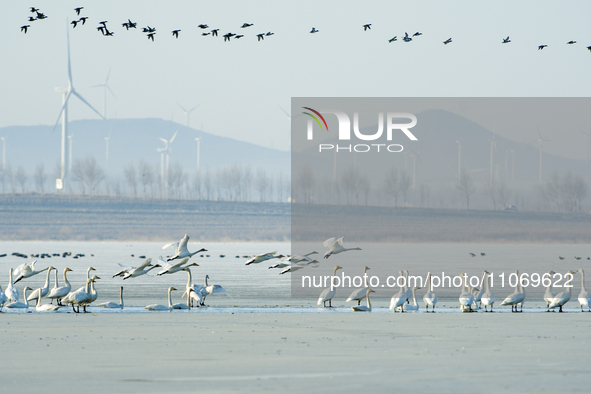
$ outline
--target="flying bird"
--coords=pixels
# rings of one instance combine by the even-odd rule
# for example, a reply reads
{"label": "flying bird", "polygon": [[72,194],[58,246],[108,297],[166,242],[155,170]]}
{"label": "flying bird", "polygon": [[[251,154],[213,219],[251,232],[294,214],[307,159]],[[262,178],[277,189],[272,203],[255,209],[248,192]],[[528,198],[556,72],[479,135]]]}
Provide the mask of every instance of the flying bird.
{"label": "flying bird", "polygon": [[546,47],[548,46],[546,45],[539,45],[538,48],[538,50],[542,50]]}
{"label": "flying bird", "polygon": [[30,22],[31,22],[38,20],[34,17],[30,16],[28,20]]}
{"label": "flying bird", "polygon": [[245,23],[240,27],[243,28],[247,28],[251,26],[253,26],[253,24]]}
{"label": "flying bird", "polygon": [[263,40],[264,40],[264,33],[262,34],[257,34],[258,41]]}
{"label": "flying bird", "polygon": [[147,34],[147,38],[152,40],[154,43],[154,35],[157,33],[152,32],[154,33],[151,33]]}
{"label": "flying bird", "polygon": [[371,24],[365,24],[363,25],[364,31],[367,31],[368,29],[371,30]]}
{"label": "flying bird", "polygon": [[507,38],[503,39],[503,42],[501,43],[509,43],[512,41],[508,38],[510,37],[508,35]]}
{"label": "flying bird", "polygon": [[419,32],[415,32],[413,35],[413,37],[422,35],[423,34]]}
{"label": "flying bird", "polygon": [[452,38],[450,38],[446,40],[442,43],[446,45],[452,42]]}
{"label": "flying bird", "polygon": [[173,36],[178,39],[178,33],[182,30],[173,30],[172,33]]}
{"label": "flying bird", "polygon": [[270,32],[268,32],[267,31],[266,36],[270,36],[275,34],[271,32]]}
{"label": "flying bird", "polygon": [[[203,248],[197,251],[192,253],[188,251],[187,244],[190,238],[186,233],[185,235],[178,244],[174,255],[167,259],[167,263],[169,261],[186,257],[191,257],[196,254],[207,250]],[[165,249],[176,243],[171,244],[167,244],[162,247]]]}
{"label": "flying bird", "polygon": [[105,34],[103,35],[108,36],[113,36],[114,34],[114,32],[109,31],[106,27],[105,30]]}
{"label": "flying bird", "polygon": [[343,241],[344,237],[338,238],[333,237],[324,241],[323,245],[330,249],[324,253],[324,258],[327,259],[332,255],[347,251],[354,250],[362,250],[358,247],[352,248],[345,248],[343,245]]}
{"label": "flying bird", "polygon": [[156,28],[153,28],[149,26],[148,26],[144,28],[143,27],[142,32],[148,33],[152,33],[156,31]]}
{"label": "flying bird", "polygon": [[107,26],[105,25],[109,22],[107,21],[102,21],[98,23],[101,24],[105,27]]}
{"label": "flying bird", "polygon": [[320,31],[314,28],[316,27],[313,27],[311,31],[309,32],[313,34],[314,33],[316,33]]}
{"label": "flying bird", "polygon": [[408,34],[409,33],[405,32],[405,37],[403,37],[403,41],[408,42],[412,41],[412,38],[408,36]]}
{"label": "flying bird", "polygon": [[589,47],[585,47],[591,52],[591,46],[587,46]]}
{"label": "flying bird", "polygon": [[121,24],[123,25],[122,26],[126,28],[126,30],[129,30],[129,24],[126,22]]}
{"label": "flying bird", "polygon": [[78,7],[74,9],[76,11],[77,15],[80,15],[80,11],[85,7]]}
{"label": "flying bird", "polygon": [[79,21],[75,20],[74,20],[70,22],[73,26],[74,29],[77,25]]}
{"label": "flying bird", "polygon": [[202,36],[206,36],[211,34],[211,32],[205,32],[207,33],[202,33]]}
{"label": "flying bird", "polygon": [[201,24],[197,26],[202,29],[206,29],[210,27],[206,24]]}
{"label": "flying bird", "polygon": [[45,14],[38,12],[37,13],[37,19],[45,19],[48,17]]}
{"label": "flying bird", "polygon": [[39,11],[40,10],[34,7],[30,7],[30,11],[31,13],[35,13]]}
{"label": "flying bird", "polygon": [[218,36],[218,33],[219,29],[213,29],[212,31],[211,29],[212,36]]}
{"label": "flying bird", "polygon": [[391,43],[395,41],[397,41],[397,36],[395,36],[387,41],[390,43]]}
{"label": "flying bird", "polygon": [[89,17],[82,17],[79,19],[79,23],[81,21],[83,25],[84,25],[86,21],[88,18]]}
{"label": "flying bird", "polygon": [[576,42],[577,41],[572,41],[572,40],[566,43],[570,45],[571,44],[575,44]]}
{"label": "flying bird", "polygon": [[243,37],[243,35],[237,35],[233,38],[238,39]]}
{"label": "flying bird", "polygon": [[231,37],[236,35],[233,33],[228,33],[224,35],[223,34],[224,39],[224,43],[226,41],[230,41]]}
{"label": "flying bird", "polygon": [[99,30],[104,36],[105,32],[104,29],[106,29],[102,26],[98,26],[100,27],[97,27],[98,32]]}
{"label": "flying bird", "polygon": [[28,28],[31,26],[29,25],[24,25],[20,27],[21,31],[25,31],[24,32],[26,35]]}

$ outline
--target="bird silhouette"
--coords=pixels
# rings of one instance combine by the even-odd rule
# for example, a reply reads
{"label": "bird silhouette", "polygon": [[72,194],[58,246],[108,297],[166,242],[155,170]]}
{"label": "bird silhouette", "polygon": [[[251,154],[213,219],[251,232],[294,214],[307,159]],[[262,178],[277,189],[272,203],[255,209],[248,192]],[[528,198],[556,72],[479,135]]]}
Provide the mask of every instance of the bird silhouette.
{"label": "bird silhouette", "polygon": [[503,43],[502,41],[503,45],[505,43],[509,43],[512,41],[508,38],[510,37],[508,35],[507,38],[503,39]]}
{"label": "bird silhouette", "polygon": [[367,31],[368,29],[371,30],[371,24],[365,24],[363,25],[364,31]]}
{"label": "bird silhouette", "polygon": [[445,45],[446,45],[452,42],[452,38],[449,38],[443,42]]}
{"label": "bird silhouette", "polygon": [[121,24],[123,25],[122,26],[126,28],[126,30],[129,30],[129,24],[126,22]]}
{"label": "bird silhouette", "polygon": [[97,27],[98,32],[99,30],[104,36],[105,32],[105,27],[101,26]]}
{"label": "bird silhouette", "polygon": [[212,31],[211,29],[212,36],[218,36],[218,33],[219,29],[213,29]]}
{"label": "bird silhouette", "polygon": [[79,20],[80,23],[81,21],[83,25],[84,25],[86,21],[88,18],[89,17],[81,17]]}
{"label": "bird silhouette", "polygon": [[412,38],[408,36],[408,34],[409,33],[405,32],[405,37],[403,37],[403,41],[408,42],[412,41]]}
{"label": "bird silhouette", "polygon": [[28,20],[30,22],[31,22],[38,20],[34,17],[30,16]]}
{"label": "bird silhouette", "polygon": [[585,47],[591,52],[591,46],[587,46],[589,47]]}
{"label": "bird silhouette", "polygon": [[27,33],[28,29],[31,26],[29,25],[24,25],[20,27],[21,31],[24,31],[25,35]]}
{"label": "bird silhouette", "polygon": [[142,31],[146,33],[152,33],[156,32],[156,28],[153,28],[149,26],[148,26],[144,28],[143,29]]}
{"label": "bird silhouette", "polygon": [[70,22],[73,26],[74,29],[77,25],[79,21],[75,20],[74,20]]}
{"label": "bird silhouette", "polygon": [[270,32],[268,32],[267,31],[266,36],[270,36],[275,34],[271,32]]}
{"label": "bird silhouette", "polygon": [[206,24],[201,24],[197,26],[202,29],[206,29],[210,27]]}
{"label": "bird silhouette", "polygon": [[237,35],[233,33],[228,33],[224,35],[223,34],[224,39],[224,43],[226,41],[230,41],[231,37]]}
{"label": "bird silhouette", "polygon": [[572,44],[575,44],[576,42],[577,41],[572,41],[572,40],[566,43],[570,45]]}
{"label": "bird silhouette", "polygon": [[114,32],[109,31],[105,26],[105,31],[104,35],[107,36],[113,36],[114,34]]}
{"label": "bird silhouette", "polygon": [[243,37],[243,35],[237,35],[233,38],[238,39],[239,39]]}
{"label": "bird silhouette", "polygon": [[43,13],[37,12],[37,19],[45,19],[48,17]]}
{"label": "bird silhouette", "polygon": [[178,33],[182,30],[173,30],[172,33],[172,35],[178,39]]}
{"label": "bird silhouette", "polygon": [[129,18],[127,23],[129,27],[130,28],[137,28],[137,23],[132,22]]}
{"label": "bird silhouette", "polygon": [[105,27],[107,26],[105,25],[109,22],[105,21],[102,21],[98,23],[101,24]]}
{"label": "bird silhouette", "polygon": [[471,253],[469,253],[471,257],[475,257],[476,255],[477,254]]}
{"label": "bird silhouette", "polygon": [[422,33],[420,32],[415,32],[413,35],[413,37],[422,35]]}
{"label": "bird silhouette", "polygon": [[80,15],[80,11],[85,7],[78,7],[74,9],[76,11],[77,15]]}
{"label": "bird silhouette", "polygon": [[252,26],[253,26],[253,24],[245,23],[240,27],[242,28],[246,28]]}
{"label": "bird silhouette", "polygon": [[154,35],[157,33],[153,32],[148,34],[147,33],[147,38],[152,40],[154,43]]}
{"label": "bird silhouette", "polygon": [[257,34],[258,41],[264,40],[264,33],[260,34]]}
{"label": "bird silhouette", "polygon": [[31,13],[35,13],[39,11],[40,10],[34,7],[30,7],[30,11]]}
{"label": "bird silhouette", "polygon": [[538,48],[538,50],[542,50],[546,47],[548,46],[546,45],[539,45]]}
{"label": "bird silhouette", "polygon": [[313,34],[314,33],[316,33],[320,31],[314,28],[316,27],[313,27],[311,31],[309,32]]}
{"label": "bird silhouette", "polygon": [[387,41],[390,43],[396,41],[397,41],[397,36],[395,36]]}
{"label": "bird silhouette", "polygon": [[206,36],[212,34],[209,32],[206,32],[202,33],[202,36]]}

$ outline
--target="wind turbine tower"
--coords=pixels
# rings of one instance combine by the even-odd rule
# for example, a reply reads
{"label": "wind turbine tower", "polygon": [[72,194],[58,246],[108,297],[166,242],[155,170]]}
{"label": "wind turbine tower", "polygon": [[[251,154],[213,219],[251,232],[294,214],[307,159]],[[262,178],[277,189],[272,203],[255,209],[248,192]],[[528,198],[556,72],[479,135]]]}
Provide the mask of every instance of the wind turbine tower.
{"label": "wind turbine tower", "polygon": [[108,84],[109,79],[111,70],[110,68],[109,70],[104,84],[94,85],[93,88],[96,87],[103,87],[104,91],[104,113],[103,118],[107,120],[107,90],[112,94],[115,99],[117,99],[115,95]]}

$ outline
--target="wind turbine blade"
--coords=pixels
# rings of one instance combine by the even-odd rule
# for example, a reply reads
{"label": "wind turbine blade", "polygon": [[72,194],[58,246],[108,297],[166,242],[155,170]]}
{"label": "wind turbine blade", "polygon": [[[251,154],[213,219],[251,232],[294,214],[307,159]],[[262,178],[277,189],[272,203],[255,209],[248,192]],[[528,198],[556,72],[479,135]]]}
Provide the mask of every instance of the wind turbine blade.
{"label": "wind turbine blade", "polygon": [[179,131],[175,131],[174,135],[172,137],[169,142],[170,143],[172,143],[174,140],[178,132]]}
{"label": "wind turbine blade", "polygon": [[53,129],[52,128],[52,132],[56,130],[55,129],[59,123],[61,116],[67,105],[69,99],[72,93],[70,90],[67,95],[63,105],[60,111],[56,122]]}
{"label": "wind turbine blade", "polygon": [[103,115],[98,111],[89,103],[78,93],[74,90],[72,90],[71,93],[75,95],[77,97],[89,107],[103,119],[105,119]]}
{"label": "wind turbine blade", "polygon": [[93,88],[100,87],[104,87],[107,85],[103,84],[99,84],[99,85],[90,86]]}
{"label": "wind turbine blade", "polygon": [[108,85],[106,85],[106,87],[113,96],[116,100],[117,99],[115,94],[114,93]]}
{"label": "wind turbine blade", "polygon": [[111,70],[111,67],[110,67],[106,78],[105,85],[109,84],[108,83],[109,78]]}
{"label": "wind turbine blade", "polygon": [[188,111],[190,113],[194,110],[200,106],[200,104],[197,105]]}
{"label": "wind turbine blade", "polygon": [[162,138],[159,138],[160,140],[167,144],[168,144],[168,141]]}
{"label": "wind turbine blade", "polygon": [[176,104],[181,108],[183,112],[187,113],[188,111],[182,106],[178,103]]}
{"label": "wind turbine blade", "polygon": [[70,52],[69,33],[69,29],[67,29],[67,48],[68,68],[68,74],[70,86],[73,86],[72,75],[71,69]]}
{"label": "wind turbine blade", "polygon": [[284,114],[290,119],[291,119],[291,115],[289,115],[279,104],[279,107]]}

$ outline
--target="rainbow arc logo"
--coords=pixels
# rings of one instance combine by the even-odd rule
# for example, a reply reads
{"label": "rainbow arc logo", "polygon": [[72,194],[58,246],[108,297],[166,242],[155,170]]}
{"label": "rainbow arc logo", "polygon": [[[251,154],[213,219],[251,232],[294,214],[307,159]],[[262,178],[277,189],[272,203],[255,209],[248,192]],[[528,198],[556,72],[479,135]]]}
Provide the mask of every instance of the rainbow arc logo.
{"label": "rainbow arc logo", "polygon": [[319,119],[315,116],[316,115],[321,119],[325,126],[327,131],[328,131],[328,128],[327,123],[324,117],[317,111],[311,108],[307,107],[301,107],[303,108],[312,112],[313,112],[315,115],[308,112],[303,112],[303,114],[305,114],[313,118],[319,125],[322,131],[323,127],[322,124]]}

